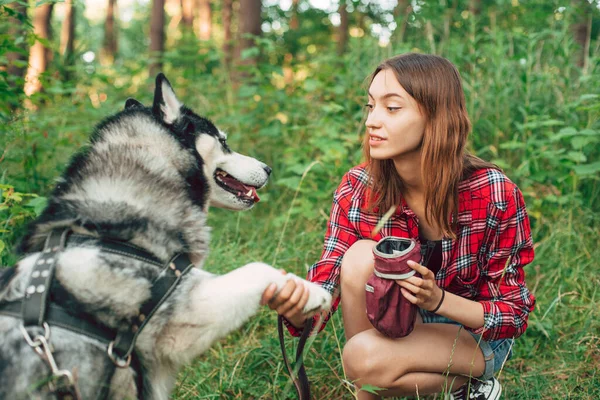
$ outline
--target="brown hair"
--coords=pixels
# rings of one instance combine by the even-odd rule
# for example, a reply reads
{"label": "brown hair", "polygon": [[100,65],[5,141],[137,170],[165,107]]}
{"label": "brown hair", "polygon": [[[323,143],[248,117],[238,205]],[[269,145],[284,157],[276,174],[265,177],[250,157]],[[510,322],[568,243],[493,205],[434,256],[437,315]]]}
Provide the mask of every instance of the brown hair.
{"label": "brown hair", "polygon": [[[455,238],[455,226],[458,210],[458,186],[460,181],[468,176],[474,171],[481,168],[499,168],[468,153],[465,148],[471,125],[466,111],[465,98],[459,74],[454,65],[444,58],[434,55],[407,53],[383,61],[370,76],[369,85],[381,70],[390,70],[407,93],[415,99],[426,122],[421,149],[421,173],[425,190],[425,220],[441,230],[444,236]],[[392,160],[376,160],[371,158],[368,145],[369,135],[364,136],[363,149],[371,184],[371,188],[368,203],[371,211],[377,206],[382,214],[392,207],[400,204],[403,185]],[[452,215],[454,224],[449,220]]]}

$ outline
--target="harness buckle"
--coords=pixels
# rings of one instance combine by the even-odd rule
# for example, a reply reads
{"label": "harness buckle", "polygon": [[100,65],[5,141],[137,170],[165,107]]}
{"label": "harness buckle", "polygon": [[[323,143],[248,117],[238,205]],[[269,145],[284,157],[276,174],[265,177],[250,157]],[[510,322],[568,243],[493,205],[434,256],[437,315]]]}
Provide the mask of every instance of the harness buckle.
{"label": "harness buckle", "polygon": [[132,358],[131,354],[128,355],[126,359],[121,358],[117,355],[113,353],[113,349],[115,341],[111,341],[108,347],[107,354],[111,361],[119,368],[125,368],[129,367]]}

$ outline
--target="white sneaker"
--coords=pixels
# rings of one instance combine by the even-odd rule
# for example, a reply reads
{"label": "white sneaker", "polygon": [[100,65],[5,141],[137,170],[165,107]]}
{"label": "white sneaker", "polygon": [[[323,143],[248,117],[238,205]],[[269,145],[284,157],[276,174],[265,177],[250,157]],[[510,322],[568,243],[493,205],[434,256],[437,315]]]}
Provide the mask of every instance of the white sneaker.
{"label": "white sneaker", "polygon": [[480,381],[472,380],[470,387],[467,383],[454,392],[445,396],[445,400],[496,400],[500,399],[502,388],[500,382],[495,378],[485,381]]}

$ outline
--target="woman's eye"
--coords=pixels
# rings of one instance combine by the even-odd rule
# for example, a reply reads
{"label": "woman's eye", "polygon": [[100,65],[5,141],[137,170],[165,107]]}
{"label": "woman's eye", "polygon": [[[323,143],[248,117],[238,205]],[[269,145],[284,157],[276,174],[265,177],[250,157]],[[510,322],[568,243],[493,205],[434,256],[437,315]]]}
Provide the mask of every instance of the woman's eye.
{"label": "woman's eye", "polygon": [[397,111],[398,110],[402,108],[400,107],[387,107],[388,111],[393,112]]}
{"label": "woman's eye", "polygon": [[374,106],[371,104],[368,103],[363,106],[369,110],[369,111],[373,109]]}

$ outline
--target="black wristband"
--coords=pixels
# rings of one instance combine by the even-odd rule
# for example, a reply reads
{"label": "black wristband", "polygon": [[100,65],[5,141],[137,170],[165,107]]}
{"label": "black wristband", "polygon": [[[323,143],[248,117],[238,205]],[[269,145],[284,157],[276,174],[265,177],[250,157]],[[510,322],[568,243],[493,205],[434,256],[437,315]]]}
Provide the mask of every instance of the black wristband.
{"label": "black wristband", "polygon": [[438,311],[442,304],[444,300],[445,296],[445,291],[442,287],[442,295],[440,300],[438,304],[434,309],[429,312],[433,313],[436,313]]}

